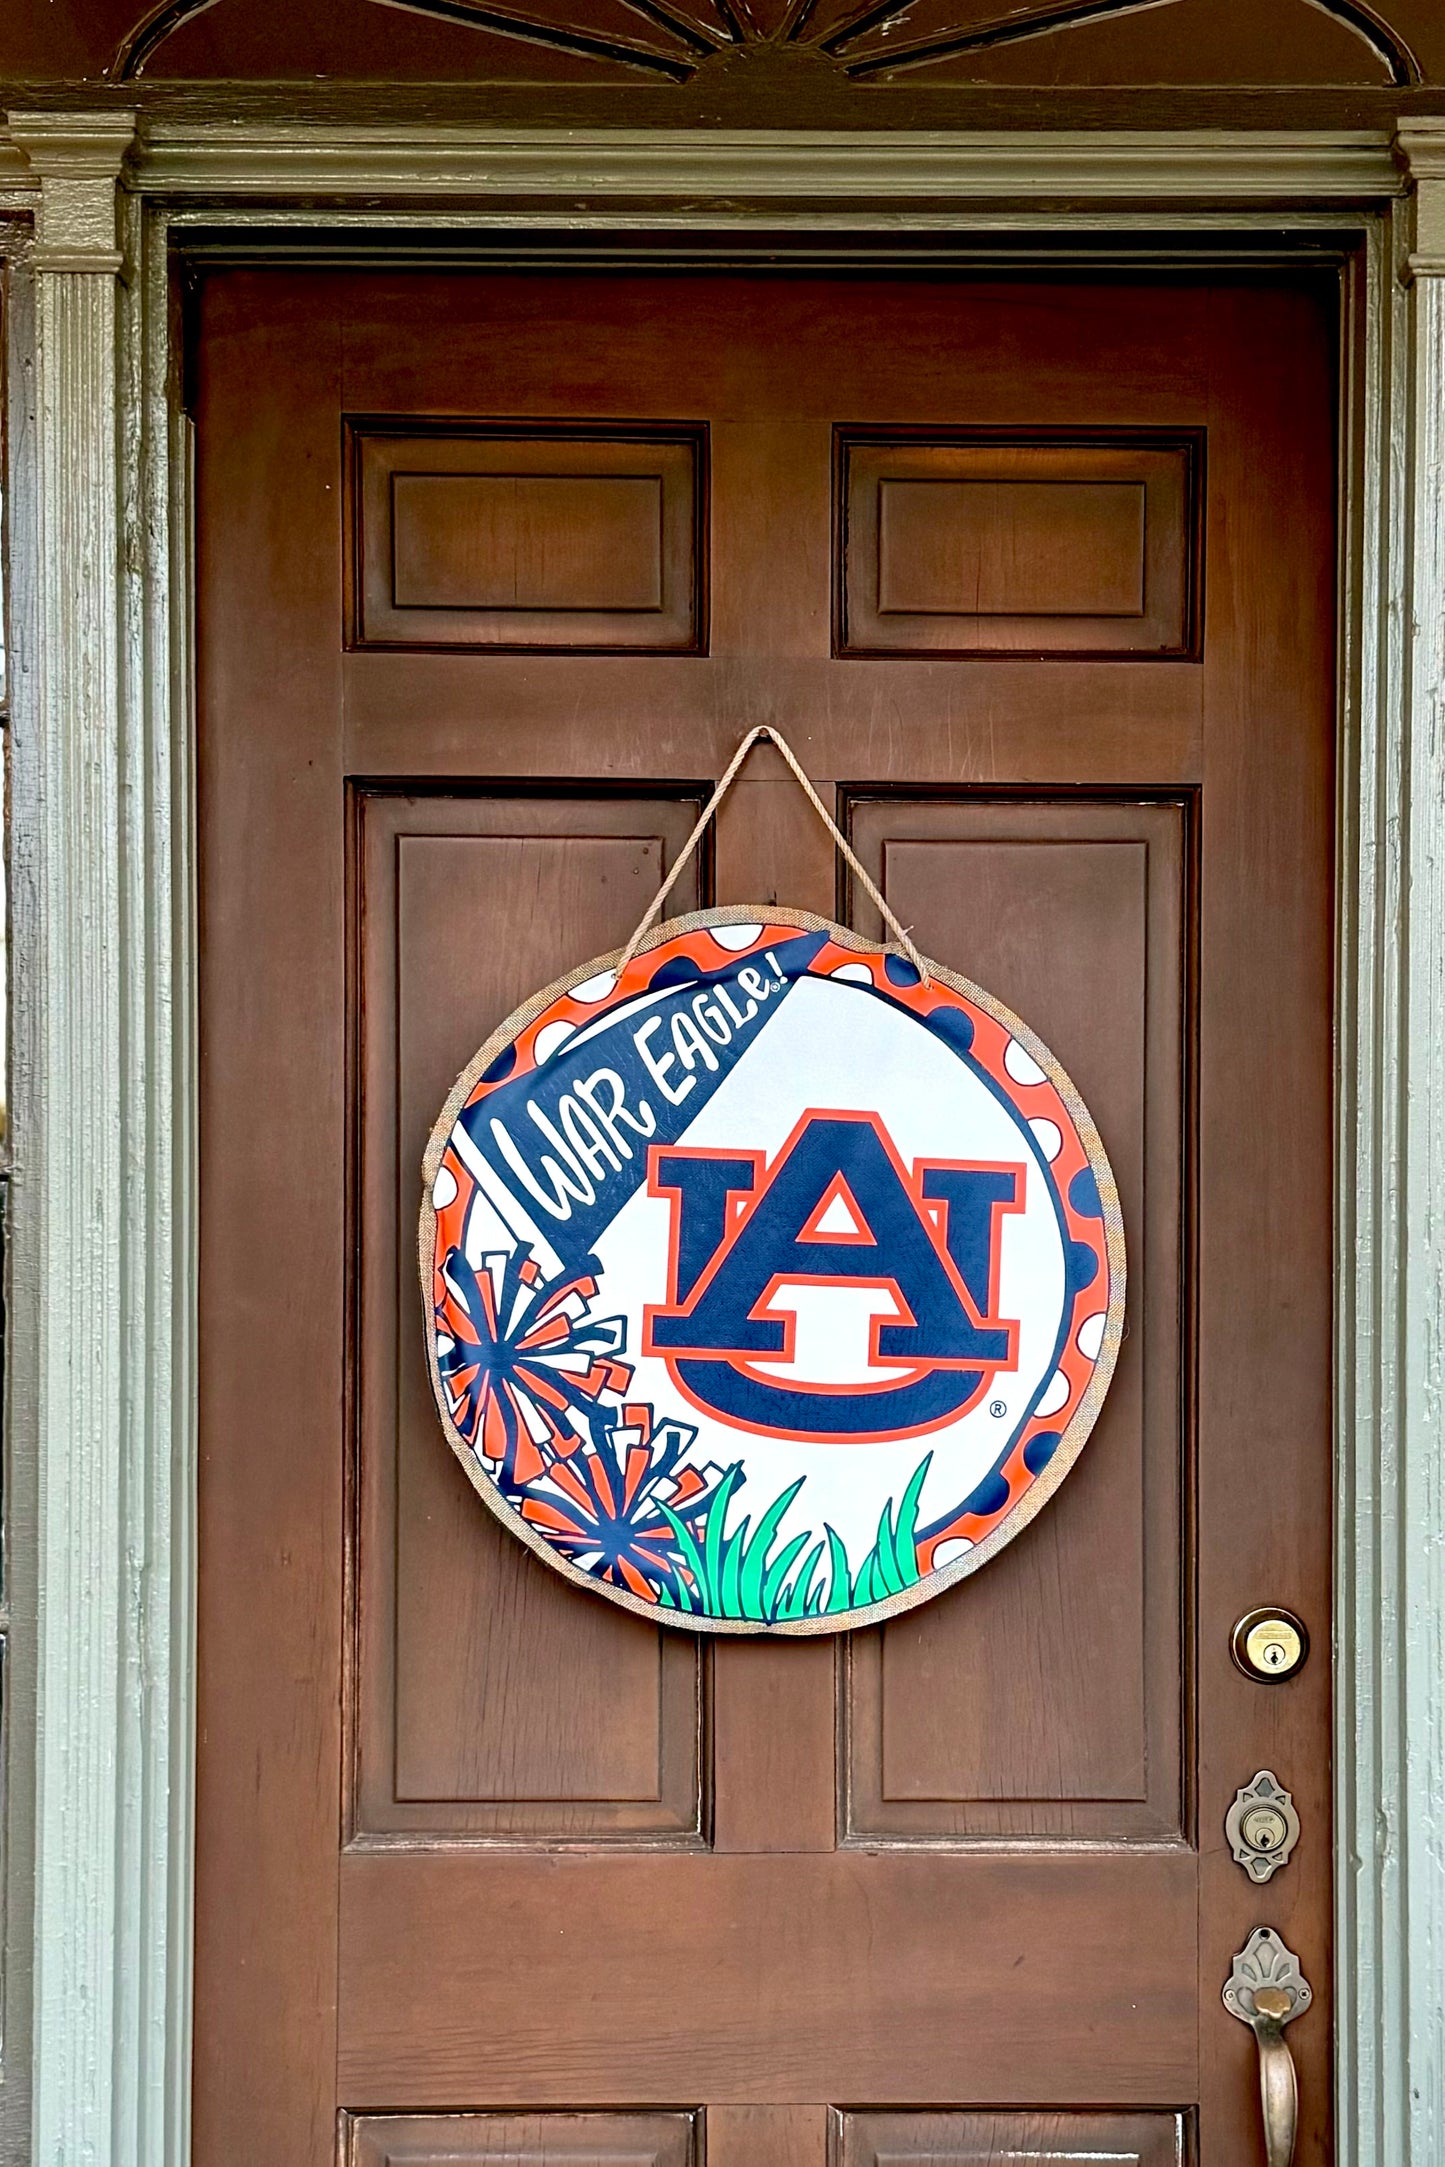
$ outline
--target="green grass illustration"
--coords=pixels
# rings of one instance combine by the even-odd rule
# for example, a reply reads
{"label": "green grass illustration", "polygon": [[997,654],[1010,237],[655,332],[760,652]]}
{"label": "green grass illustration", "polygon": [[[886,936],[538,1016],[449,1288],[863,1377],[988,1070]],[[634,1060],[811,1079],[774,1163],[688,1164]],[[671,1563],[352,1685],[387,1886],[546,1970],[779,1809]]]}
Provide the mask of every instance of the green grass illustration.
{"label": "green grass illustration", "polygon": [[802,1486],[802,1478],[778,1495],[753,1527],[749,1514],[730,1533],[726,1528],[727,1509],[742,1474],[740,1463],[727,1469],[696,1532],[664,1505],[660,1506],[676,1540],[684,1568],[675,1593],[664,1587],[661,1602],[689,1613],[766,1622],[806,1615],[822,1545],[817,1543],[802,1572],[788,1579],[811,1538],[804,1532],[775,1551],[780,1524]]}
{"label": "green grass illustration", "polygon": [[922,1488],[931,1460],[931,1452],[919,1462],[896,1509],[890,1497],[880,1517],[876,1540],[855,1576],[851,1574],[845,1544],[830,1525],[821,1541],[804,1531],[777,1548],[781,1524],[804,1482],[801,1477],[773,1500],[754,1525],[747,1514],[731,1532],[726,1529],[727,1510],[742,1474],[740,1462],[725,1472],[700,1522],[691,1527],[664,1505],[659,1506],[675,1538],[683,1569],[674,1588],[663,1585],[660,1605],[690,1614],[772,1623],[837,1613],[885,1600],[917,1582],[916,1523]]}
{"label": "green grass illustration", "polygon": [[847,1552],[833,1528],[827,1528],[830,1548],[831,1576],[826,1607],[829,1612],[861,1607],[885,1600],[920,1579],[916,1557],[916,1523],[921,1492],[931,1461],[931,1452],[917,1464],[895,1514],[891,1497],[886,1503],[881,1514],[875,1543],[849,1584]]}

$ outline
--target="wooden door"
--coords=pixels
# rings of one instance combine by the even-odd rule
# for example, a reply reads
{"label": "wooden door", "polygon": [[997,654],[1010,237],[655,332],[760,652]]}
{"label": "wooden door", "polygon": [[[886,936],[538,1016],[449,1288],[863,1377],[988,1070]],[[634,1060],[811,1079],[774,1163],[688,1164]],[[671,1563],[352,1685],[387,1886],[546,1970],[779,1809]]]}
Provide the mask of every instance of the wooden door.
{"label": "wooden door", "polygon": [[[1301,2071],[1300,2167],[1329,2157],[1330,892],[1334,401],[1329,293],[1305,285],[983,282],[818,276],[224,272],[206,278],[197,326],[202,1123],[200,1699],[195,2145],[201,2167],[547,2162],[774,2167],[1011,2160],[1231,2166],[1261,2158],[1253,2040],[1219,2000],[1234,1951],[1267,1922],[1298,1952],[1316,1999],[1288,2035]],[[838,1640],[699,1642],[574,1591],[480,1509],[430,1404],[413,1271],[421,1146],[456,1071],[523,994],[628,935],[742,731],[762,719],[785,729],[917,941],[1028,1017],[1083,1089],[1117,1173],[1131,1254],[1127,1332],[1115,1384],[1084,1456],[1040,1518],[984,1571],[885,1628]],[[855,912],[823,832],[771,748],[757,752],[677,898]],[[1288,1867],[1256,1888],[1224,1844],[1225,1808],[1261,1767],[1292,1789],[1304,1831]],[[1252,1683],[1230,1661],[1232,1621],[1265,1602],[1301,1612],[1316,1654],[1287,1684]]]}

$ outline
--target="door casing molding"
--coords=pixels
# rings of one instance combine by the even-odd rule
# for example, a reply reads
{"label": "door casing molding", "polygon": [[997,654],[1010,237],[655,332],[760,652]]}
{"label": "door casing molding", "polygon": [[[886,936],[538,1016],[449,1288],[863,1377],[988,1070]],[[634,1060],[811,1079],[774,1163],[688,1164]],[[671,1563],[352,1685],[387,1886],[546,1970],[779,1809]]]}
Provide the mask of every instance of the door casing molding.
{"label": "door casing molding", "polygon": [[1445,2146],[1445,1055],[1445,122],[1412,120],[1398,136],[1209,132],[862,135],[539,131],[135,121],[115,112],[12,117],[0,136],[0,230],[11,258],[11,455],[17,562],[13,749],[14,1149],[10,1418],[16,1524],[9,1862],[10,2022],[32,2038],[3,2156],[45,2167],[186,2167],[188,2134],[194,1662],[196,1067],[188,425],[180,407],[174,260],[188,248],[406,258],[409,235],[478,261],[532,261],[582,236],[659,234],[671,248],[850,235],[869,262],[926,240],[951,259],[1038,265],[1339,262],[1342,370],[1336,1092],[1336,1645],[1337,2131],[1341,2167],[1434,2167]]}

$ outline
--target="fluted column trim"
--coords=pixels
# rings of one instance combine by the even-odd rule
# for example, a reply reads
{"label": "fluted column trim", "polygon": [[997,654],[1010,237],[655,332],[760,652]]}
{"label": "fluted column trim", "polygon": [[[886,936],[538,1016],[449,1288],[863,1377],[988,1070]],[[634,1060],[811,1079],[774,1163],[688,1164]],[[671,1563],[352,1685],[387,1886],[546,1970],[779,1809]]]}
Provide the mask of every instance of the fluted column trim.
{"label": "fluted column trim", "polygon": [[131,1186],[126,1075],[131,1008],[125,758],[122,439],[118,276],[123,265],[118,179],[135,130],[132,114],[10,115],[9,131],[38,180],[35,249],[35,447],[37,522],[33,695],[17,722],[14,758],[43,817],[27,841],[39,983],[29,1084],[39,1133],[16,1132],[18,1199],[35,1231],[37,1563],[32,2155],[36,2167],[142,2167],[118,2110],[146,2049],[131,2011],[140,1863],[126,1854],[127,1794],[136,1773],[127,1742],[129,1658],[136,1626],[135,1223],[145,1204]]}

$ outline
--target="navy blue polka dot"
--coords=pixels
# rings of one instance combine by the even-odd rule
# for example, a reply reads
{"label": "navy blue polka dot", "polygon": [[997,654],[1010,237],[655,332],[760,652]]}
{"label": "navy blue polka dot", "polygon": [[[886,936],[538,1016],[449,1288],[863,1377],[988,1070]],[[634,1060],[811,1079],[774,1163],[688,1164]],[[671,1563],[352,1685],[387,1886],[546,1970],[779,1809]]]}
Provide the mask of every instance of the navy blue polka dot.
{"label": "navy blue polka dot", "polygon": [[649,980],[649,986],[654,989],[688,985],[698,982],[699,974],[697,966],[685,957],[673,957],[664,962]]}
{"label": "navy blue polka dot", "polygon": [[1102,1217],[1102,1205],[1096,1180],[1092,1170],[1084,1167],[1074,1176],[1069,1189],[1069,1202],[1073,1209],[1083,1217]]}
{"label": "navy blue polka dot", "polygon": [[1060,1441],[1060,1432],[1043,1432],[1029,1439],[1024,1448],[1024,1463],[1030,1474],[1037,1476],[1048,1466]]}
{"label": "navy blue polka dot", "polygon": [[1008,1503],[1009,1491],[1007,1482],[996,1471],[987,1475],[964,1502],[962,1510],[983,1517],[987,1517],[1001,1510]]}
{"label": "navy blue polka dot", "polygon": [[1069,1247],[1068,1272],[1068,1284],[1070,1292],[1078,1292],[1090,1286],[1097,1275],[1099,1266],[1097,1253],[1090,1244],[1071,1240]]}
{"label": "navy blue polka dot", "polygon": [[967,1054],[972,1044],[975,1029],[972,1020],[962,1009],[944,1008],[933,1012],[924,1019],[931,1030],[959,1055]]}
{"label": "navy blue polka dot", "polygon": [[890,953],[885,956],[885,973],[891,983],[902,988],[913,987],[920,983],[920,975],[914,965],[905,958]]}
{"label": "navy blue polka dot", "polygon": [[517,1058],[517,1049],[515,1042],[508,1046],[497,1056],[484,1073],[482,1081],[489,1084],[500,1082],[510,1075],[515,1067]]}

